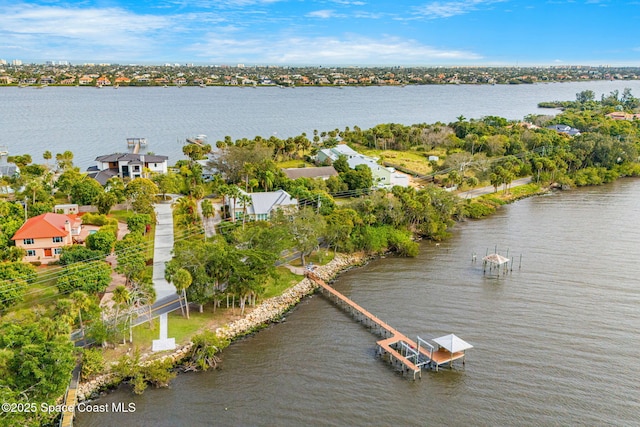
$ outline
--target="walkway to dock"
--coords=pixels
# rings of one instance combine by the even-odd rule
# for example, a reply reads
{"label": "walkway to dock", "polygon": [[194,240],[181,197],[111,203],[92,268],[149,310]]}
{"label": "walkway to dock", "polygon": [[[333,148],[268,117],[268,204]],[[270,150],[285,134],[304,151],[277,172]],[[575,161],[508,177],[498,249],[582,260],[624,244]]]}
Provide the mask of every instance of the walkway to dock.
{"label": "walkway to dock", "polygon": [[377,342],[379,354],[384,357],[388,357],[390,363],[404,372],[412,373],[415,380],[417,374],[420,378],[423,365],[436,369],[440,366],[451,363],[461,358],[464,364],[465,351],[451,352],[443,348],[435,349],[435,347],[418,337],[417,342],[410,339],[377,317],[324,282],[321,278],[311,271],[307,271],[306,276],[317,284],[323,294],[352,315],[383,338]]}
{"label": "walkway to dock", "polygon": [[75,407],[77,403],[77,389],[78,387],[81,369],[81,365],[77,365],[72,372],[72,376],[66,395],[65,394],[64,406],[66,409],[62,414],[60,421],[60,427],[72,427],[73,423],[73,419],[75,414]]}

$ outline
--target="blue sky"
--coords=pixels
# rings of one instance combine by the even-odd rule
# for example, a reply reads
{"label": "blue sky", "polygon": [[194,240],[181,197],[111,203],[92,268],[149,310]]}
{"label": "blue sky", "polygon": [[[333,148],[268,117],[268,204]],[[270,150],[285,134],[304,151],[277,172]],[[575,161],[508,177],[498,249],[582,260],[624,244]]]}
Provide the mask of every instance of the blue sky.
{"label": "blue sky", "polygon": [[640,65],[640,38],[635,27],[640,20],[640,0],[439,0],[159,0],[92,0],[67,2],[54,0],[0,0],[0,59],[20,59],[25,62],[37,62],[66,60],[72,63],[94,62],[151,64],[186,63],[220,65],[343,65],[348,66],[399,65],[488,65],[492,66],[539,65]]}

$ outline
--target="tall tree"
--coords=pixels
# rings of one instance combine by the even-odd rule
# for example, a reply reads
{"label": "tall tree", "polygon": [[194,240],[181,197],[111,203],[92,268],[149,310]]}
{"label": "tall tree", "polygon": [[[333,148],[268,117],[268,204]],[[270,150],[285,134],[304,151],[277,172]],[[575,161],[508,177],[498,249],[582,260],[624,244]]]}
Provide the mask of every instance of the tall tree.
{"label": "tall tree", "polygon": [[181,296],[181,308],[182,306],[182,301],[184,301],[183,316],[185,313],[186,308],[186,316],[189,320],[189,308],[188,304],[186,291],[189,287],[193,280],[189,271],[183,268],[180,268],[171,275],[168,279],[175,286],[177,291]]}
{"label": "tall tree", "polygon": [[293,215],[289,226],[295,247],[300,253],[300,259],[303,266],[306,265],[305,261],[305,257],[311,254],[314,249],[319,245],[319,239],[322,235],[325,229],[326,224],[324,218],[309,207],[305,207]]}

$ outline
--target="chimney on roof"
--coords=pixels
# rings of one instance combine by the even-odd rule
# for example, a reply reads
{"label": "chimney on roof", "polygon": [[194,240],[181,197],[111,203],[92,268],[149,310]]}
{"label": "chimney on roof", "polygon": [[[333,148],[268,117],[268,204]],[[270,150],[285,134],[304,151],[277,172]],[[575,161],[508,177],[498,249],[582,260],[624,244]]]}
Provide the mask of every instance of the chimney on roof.
{"label": "chimney on roof", "polygon": [[69,233],[71,233],[71,225],[69,220],[67,219],[65,222],[64,226],[65,230]]}

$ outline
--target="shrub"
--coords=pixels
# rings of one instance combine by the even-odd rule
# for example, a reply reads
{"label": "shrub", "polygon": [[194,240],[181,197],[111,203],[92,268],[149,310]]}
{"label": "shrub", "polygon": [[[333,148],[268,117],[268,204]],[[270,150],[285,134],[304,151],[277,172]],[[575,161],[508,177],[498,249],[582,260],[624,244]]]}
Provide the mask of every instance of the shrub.
{"label": "shrub", "polygon": [[91,348],[87,349],[84,349],[82,355],[82,365],[81,376],[83,380],[85,380],[91,377],[100,373],[104,370],[104,361],[103,354],[101,350],[96,348]]}

